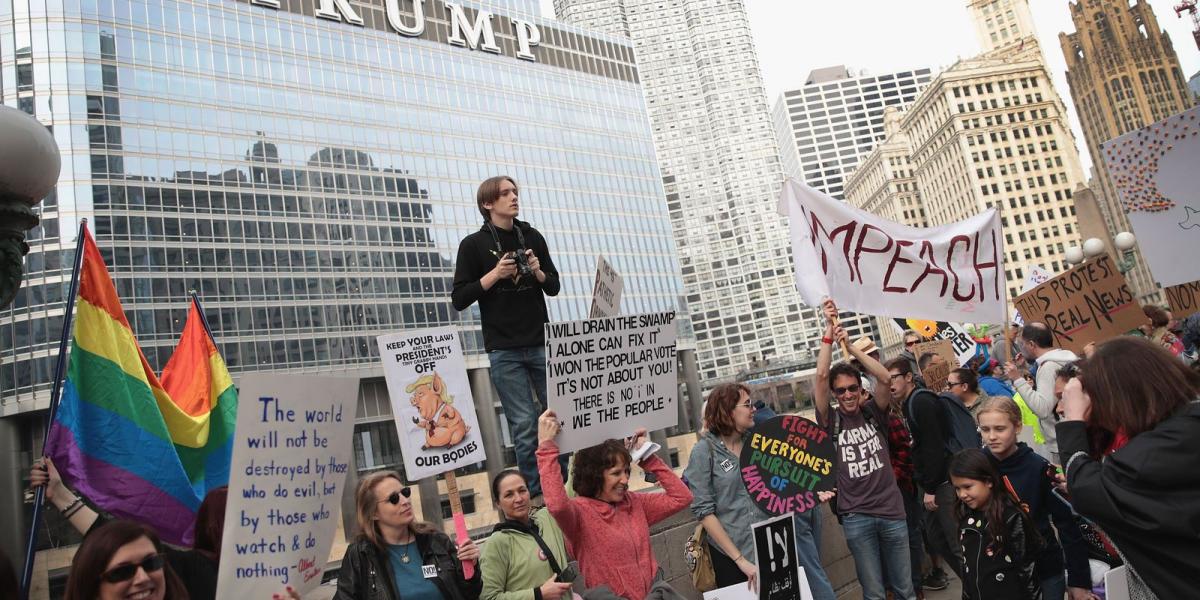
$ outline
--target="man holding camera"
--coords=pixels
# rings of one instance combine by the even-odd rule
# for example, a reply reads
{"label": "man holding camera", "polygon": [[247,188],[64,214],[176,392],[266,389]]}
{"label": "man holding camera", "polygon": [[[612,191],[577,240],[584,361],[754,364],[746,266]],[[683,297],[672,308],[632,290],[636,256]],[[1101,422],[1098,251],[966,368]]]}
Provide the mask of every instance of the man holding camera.
{"label": "man holding camera", "polygon": [[477,194],[477,206],[485,221],[480,230],[466,237],[460,244],[453,283],[452,301],[456,310],[463,311],[478,300],[484,341],[490,364],[490,377],[499,394],[515,448],[518,467],[526,479],[531,496],[541,495],[536,458],[538,416],[548,408],[543,325],[549,321],[544,295],[556,296],[560,289],[559,275],[551,259],[545,238],[529,224],[516,219],[519,212],[519,188],[510,176],[496,176],[481,182]]}

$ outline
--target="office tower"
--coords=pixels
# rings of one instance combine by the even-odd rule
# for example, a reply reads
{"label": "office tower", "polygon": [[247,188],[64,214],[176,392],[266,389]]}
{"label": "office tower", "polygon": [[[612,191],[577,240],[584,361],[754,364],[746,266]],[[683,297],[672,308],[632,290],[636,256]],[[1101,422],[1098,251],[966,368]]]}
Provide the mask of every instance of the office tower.
{"label": "office tower", "polygon": [[1023,39],[1036,36],[1032,14],[1027,0],[969,0],[968,10],[976,30],[976,35],[985,53],[1007,47],[1013,44],[1021,45]]}
{"label": "office tower", "polygon": [[775,211],[782,172],[747,16],[741,2],[716,2],[712,0],[554,0],[555,12],[561,19],[584,28],[630,39],[636,51],[639,73],[649,109],[671,222],[678,248],[687,299],[697,338],[697,356],[706,385],[729,378],[764,359],[778,365],[811,361],[820,338],[815,309],[801,308],[793,277],[786,221]]}
{"label": "office tower", "polygon": [[[490,398],[477,306],[458,314],[449,298],[458,242],[483,223],[475,203],[476,186],[490,175],[509,174],[522,185],[522,216],[544,232],[562,277],[562,292],[547,302],[552,320],[582,319],[587,315],[598,253],[626,278],[621,310],[628,314],[680,310],[680,340],[685,372],[693,366],[678,260],[631,42],[528,14],[505,12],[497,1],[489,19],[477,5],[433,0],[421,3],[368,0],[351,3],[191,0],[60,2],[0,0],[0,95],[52,127],[64,155],[58,190],[40,205],[42,224],[30,232],[25,282],[12,307],[0,313],[0,414],[29,431],[43,431],[79,220],[88,218],[137,337],[154,369],[163,367],[181,333],[190,289],[196,289],[233,377],[252,371],[335,373],[361,379],[355,446],[358,469],[395,468],[401,461],[375,337],[391,331],[430,326],[459,327],[477,397]],[[40,450],[40,433],[23,439],[24,451]],[[314,6],[333,8],[314,16]]]}
{"label": "office tower", "polygon": [[[1103,160],[1101,145],[1111,139],[1188,109],[1196,103],[1196,97],[1188,87],[1169,35],[1160,28],[1150,4],[1143,0],[1089,0],[1069,3],[1075,32],[1059,34],[1060,45],[1067,62],[1067,80],[1095,169],[1096,193],[1111,236],[1131,228]],[[1145,260],[1138,259],[1136,268],[1126,274],[1143,302],[1161,302],[1161,295]]]}
{"label": "office tower", "polygon": [[[844,66],[839,65],[811,71],[803,87],[783,92],[773,106],[772,117],[786,175],[839,199],[843,199],[843,180],[874,147],[885,138],[884,109],[909,104],[932,78],[931,70],[926,68],[878,75],[854,75]],[[852,339],[871,334],[876,328],[870,315],[856,315],[842,321]]]}

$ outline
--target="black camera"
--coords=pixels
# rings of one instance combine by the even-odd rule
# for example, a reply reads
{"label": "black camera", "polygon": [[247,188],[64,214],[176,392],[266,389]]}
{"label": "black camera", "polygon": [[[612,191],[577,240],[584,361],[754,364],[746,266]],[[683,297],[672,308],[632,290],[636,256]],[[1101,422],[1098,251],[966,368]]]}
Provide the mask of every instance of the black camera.
{"label": "black camera", "polygon": [[529,263],[529,258],[526,253],[526,249],[522,248],[519,248],[513,252],[512,256],[516,264],[517,274],[520,276],[532,275],[533,271]]}

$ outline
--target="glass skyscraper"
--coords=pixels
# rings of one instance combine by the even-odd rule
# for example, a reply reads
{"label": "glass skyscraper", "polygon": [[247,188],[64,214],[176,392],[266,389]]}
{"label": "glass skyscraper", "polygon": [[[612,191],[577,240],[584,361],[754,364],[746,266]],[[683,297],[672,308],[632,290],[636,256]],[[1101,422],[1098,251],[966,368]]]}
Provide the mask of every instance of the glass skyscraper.
{"label": "glass skyscraper", "polygon": [[[12,307],[0,312],[0,415],[28,422],[30,432],[47,406],[79,220],[87,217],[114,277],[130,322],[153,367],[164,365],[182,329],[190,290],[196,290],[232,374],[259,370],[358,375],[363,381],[359,410],[360,429],[375,420],[381,428],[356,439],[360,466],[398,463],[374,336],[388,331],[442,325],[461,326],[471,368],[485,367],[477,306],[458,314],[448,299],[458,242],[483,223],[474,201],[477,183],[494,174],[511,174],[522,186],[522,217],[544,233],[563,282],[561,295],[547,300],[552,321],[586,318],[597,255],[603,255],[624,277],[623,313],[678,310],[684,346],[692,339],[650,126],[629,40],[585,31],[531,14],[536,3],[342,0],[0,0],[0,93],[5,104],[25,109],[51,128],[64,156],[58,189],[40,205],[42,225],[30,233],[26,282]],[[32,433],[22,447],[40,448]]]}

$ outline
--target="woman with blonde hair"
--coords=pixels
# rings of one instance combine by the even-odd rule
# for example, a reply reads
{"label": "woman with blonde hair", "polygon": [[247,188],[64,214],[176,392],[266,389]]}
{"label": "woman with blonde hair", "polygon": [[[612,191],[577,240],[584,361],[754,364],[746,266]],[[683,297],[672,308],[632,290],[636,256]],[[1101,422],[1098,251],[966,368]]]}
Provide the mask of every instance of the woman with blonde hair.
{"label": "woman with blonde hair", "polygon": [[410,499],[411,491],[396,471],[381,471],[369,475],[361,480],[356,492],[356,518],[359,532],[355,541],[349,545],[342,561],[335,600],[399,600],[403,589],[403,600],[473,600],[479,597],[482,586],[479,569],[468,580],[464,575],[461,562],[477,560],[481,552],[471,539],[457,548],[447,535],[427,524],[415,521]]}

